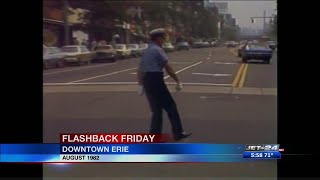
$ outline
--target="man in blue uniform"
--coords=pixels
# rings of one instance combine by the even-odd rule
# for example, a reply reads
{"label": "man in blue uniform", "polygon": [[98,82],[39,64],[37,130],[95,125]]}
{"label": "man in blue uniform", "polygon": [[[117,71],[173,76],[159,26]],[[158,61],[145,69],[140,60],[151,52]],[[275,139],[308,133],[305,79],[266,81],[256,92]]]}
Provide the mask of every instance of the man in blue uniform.
{"label": "man in blue uniform", "polygon": [[168,63],[168,58],[162,48],[162,44],[164,43],[166,36],[165,30],[161,28],[154,30],[150,32],[150,39],[151,41],[148,47],[144,52],[141,58],[137,74],[140,91],[139,93],[141,94],[145,93],[151,108],[152,114],[152,118],[151,122],[150,133],[155,134],[162,134],[162,110],[164,109],[167,113],[172,126],[173,135],[175,140],[177,141],[187,137],[191,135],[191,132],[186,133],[183,129],[181,122],[179,113],[176,104],[169,91],[166,85],[164,80],[163,69],[165,69],[169,76],[173,78],[177,82],[176,89],[178,91],[182,90],[182,85],[173,69]]}

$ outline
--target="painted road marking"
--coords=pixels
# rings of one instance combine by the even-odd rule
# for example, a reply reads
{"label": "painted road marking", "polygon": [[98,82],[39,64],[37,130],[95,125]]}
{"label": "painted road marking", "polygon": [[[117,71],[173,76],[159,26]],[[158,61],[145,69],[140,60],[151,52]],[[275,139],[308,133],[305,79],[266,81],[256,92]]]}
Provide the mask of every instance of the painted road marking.
{"label": "painted road marking", "polygon": [[233,65],[238,64],[240,63],[228,62],[213,62],[216,64],[229,65]]}
{"label": "painted road marking", "polygon": [[243,87],[245,82],[247,70],[248,68],[248,64],[245,64],[245,65],[242,75],[240,79],[239,86],[237,87],[242,88]]}
{"label": "painted road marking", "polygon": [[239,83],[240,78],[244,68],[244,64],[241,64],[240,68],[239,68],[234,80],[232,84],[233,87],[237,87]]}
{"label": "painted road marking", "polygon": [[198,75],[212,76],[219,77],[232,76],[232,74],[217,74],[203,73],[193,73],[191,74]]}
{"label": "painted road marking", "polygon": [[191,62],[168,62],[171,64],[191,64]]}
{"label": "painted road marking", "polygon": [[[176,74],[180,73],[181,72],[191,68],[200,64],[204,62],[203,61],[199,61],[201,62],[198,62],[192,65],[186,67],[176,72]],[[163,78],[166,79],[170,77],[169,75],[165,77]]]}
{"label": "painted road marking", "polygon": [[[65,86],[82,85],[132,85],[139,84],[136,82],[87,82],[83,83],[43,83],[43,86]],[[181,83],[184,85],[192,85],[209,86],[226,86],[228,87],[232,85],[230,84],[223,84],[205,83]],[[170,85],[174,85],[177,83],[171,82],[166,82],[166,84]]]}
{"label": "painted road marking", "polygon": [[[181,83],[184,85],[193,85],[208,86],[231,86],[231,84],[221,84],[207,83]],[[177,83],[172,83],[175,84]]]}
{"label": "painted road marking", "polygon": [[86,66],[86,67],[73,68],[64,70],[51,72],[45,73],[42,74],[45,76],[55,74],[66,72],[69,72],[79,70],[88,69],[97,67],[101,67],[113,65],[115,64],[102,64],[104,65],[99,64],[99,65]]}
{"label": "painted road marking", "polygon": [[[223,96],[219,95],[221,96],[200,96],[200,99],[223,99],[228,98],[230,97]],[[230,98],[237,100],[241,99],[240,98],[239,96],[233,96]]]}
{"label": "painted road marking", "polygon": [[134,75],[138,74],[136,72],[134,73],[130,73],[130,74]]}
{"label": "painted road marking", "polygon": [[75,83],[89,80],[98,78],[103,77],[110,76],[116,74],[122,73],[123,72],[130,71],[138,68],[128,68],[130,69],[120,70],[122,71],[117,71],[110,73],[97,76],[92,77],[79,80],[73,81],[66,84],[71,84]]}

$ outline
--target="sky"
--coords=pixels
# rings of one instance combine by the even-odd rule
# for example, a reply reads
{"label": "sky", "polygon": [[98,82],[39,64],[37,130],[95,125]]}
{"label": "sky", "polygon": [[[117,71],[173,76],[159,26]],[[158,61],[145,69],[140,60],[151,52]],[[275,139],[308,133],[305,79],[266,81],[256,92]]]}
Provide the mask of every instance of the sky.
{"label": "sky", "polygon": [[[277,13],[275,10],[277,6],[276,0],[253,0],[249,1],[249,0],[245,1],[237,0],[230,1],[224,0],[226,1],[220,0],[212,0],[210,1],[217,2],[228,2],[228,6],[229,12],[235,19],[236,17],[236,22],[241,28],[244,27],[248,27],[262,29],[263,27],[263,20],[262,18],[258,19],[255,19],[255,23],[252,23],[250,16],[251,17],[263,17],[263,13],[265,9],[266,11],[266,16],[269,17]],[[266,18],[267,22],[271,20]]]}

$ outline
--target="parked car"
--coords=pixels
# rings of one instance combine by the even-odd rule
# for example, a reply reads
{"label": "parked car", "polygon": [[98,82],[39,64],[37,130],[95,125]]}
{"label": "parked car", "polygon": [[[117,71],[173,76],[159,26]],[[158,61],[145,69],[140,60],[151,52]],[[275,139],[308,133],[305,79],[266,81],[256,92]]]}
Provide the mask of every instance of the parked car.
{"label": "parked car", "polygon": [[211,46],[216,47],[218,46],[218,41],[212,41],[211,44]]}
{"label": "parked car", "polygon": [[188,42],[179,42],[178,44],[177,42],[176,48],[178,51],[183,50],[190,50],[190,46]]}
{"label": "parked car", "polygon": [[202,43],[202,46],[205,48],[210,47],[212,45],[208,42],[206,41]]}
{"label": "parked car", "polygon": [[127,48],[125,44],[115,44],[114,47],[116,51],[117,55],[117,57],[121,58],[122,59],[128,58],[131,57],[131,50]]}
{"label": "parked car", "polygon": [[49,47],[43,46],[43,69],[56,68],[64,67],[65,65],[65,54],[57,47]]}
{"label": "parked car", "polygon": [[241,40],[240,42],[240,46],[241,45],[245,44],[249,41],[245,40]]}
{"label": "parked car", "polygon": [[64,46],[62,47],[62,51],[64,52],[66,56],[65,58],[65,62],[71,64],[76,64],[81,65],[86,64],[90,64],[93,58],[94,58],[94,54],[87,49],[87,47],[83,46],[73,45],[69,45],[71,46]]}
{"label": "parked car", "polygon": [[262,60],[266,63],[269,64],[272,57],[273,51],[267,44],[263,43],[255,43],[251,42],[253,43],[249,43],[243,48],[242,55],[242,61],[246,63],[247,62],[250,60]]}
{"label": "parked car", "polygon": [[139,47],[142,53],[144,52],[144,50],[148,48],[148,44],[139,44]]}
{"label": "parked car", "polygon": [[95,56],[93,60],[95,62],[104,62],[108,61],[115,62],[117,58],[117,54],[115,49],[110,45],[99,45],[94,48]]}
{"label": "parked car", "polygon": [[228,47],[235,47],[239,44],[234,41],[229,41],[224,44]]}
{"label": "parked car", "polygon": [[203,42],[198,40],[198,41],[193,42],[193,48],[200,48],[204,47],[203,44]]}
{"label": "parked car", "polygon": [[162,47],[163,48],[165,52],[171,52],[175,51],[175,47],[170,43],[164,43]]}
{"label": "parked car", "polygon": [[131,49],[131,56],[136,57],[138,57],[142,55],[142,49],[140,49],[138,44],[128,44],[127,47],[130,51]]}
{"label": "parked car", "polygon": [[266,42],[269,47],[273,50],[275,50],[277,47],[276,43],[273,41],[268,41]]}

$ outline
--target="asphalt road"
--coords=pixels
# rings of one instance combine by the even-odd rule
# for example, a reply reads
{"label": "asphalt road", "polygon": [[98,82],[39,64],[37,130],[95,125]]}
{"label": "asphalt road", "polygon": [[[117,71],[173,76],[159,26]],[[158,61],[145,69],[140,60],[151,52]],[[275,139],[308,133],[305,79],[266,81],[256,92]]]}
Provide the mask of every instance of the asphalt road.
{"label": "asphalt road", "polygon": [[[276,52],[271,64],[242,64],[241,59],[237,57],[233,49],[221,48],[207,48],[205,49],[193,49],[189,51],[176,52],[168,54],[170,61],[184,85],[183,91],[178,93],[172,92],[179,108],[185,129],[193,131],[193,136],[183,142],[226,143],[237,143],[241,144],[258,143],[276,143],[277,131],[276,60]],[[145,97],[137,95],[136,90],[135,68],[137,67],[138,59],[129,59],[107,64],[94,64],[87,66],[48,70],[43,72],[44,88],[44,117],[44,143],[55,143],[59,141],[59,134],[67,132],[74,133],[99,133],[114,132],[122,133],[124,132],[148,132],[150,114]],[[61,166],[57,165],[45,165],[44,170],[45,179],[71,178],[78,179],[171,179],[220,179],[276,179],[277,169],[276,161],[267,160],[258,162],[242,163],[172,164],[127,163],[117,164],[97,164]],[[164,133],[170,133],[170,123],[164,115]],[[170,78],[166,78],[167,83],[173,82]],[[169,85],[172,90],[173,86]]]}

